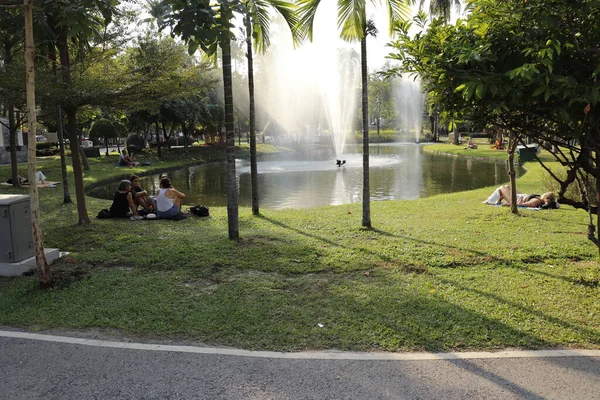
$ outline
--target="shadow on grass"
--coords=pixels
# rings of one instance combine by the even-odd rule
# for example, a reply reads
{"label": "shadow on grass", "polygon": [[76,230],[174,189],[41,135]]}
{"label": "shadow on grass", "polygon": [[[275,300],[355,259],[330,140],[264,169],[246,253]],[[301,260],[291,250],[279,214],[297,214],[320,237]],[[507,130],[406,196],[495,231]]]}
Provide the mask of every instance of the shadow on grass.
{"label": "shadow on grass", "polygon": [[493,300],[498,303],[507,305],[516,310],[519,310],[527,314],[541,318],[545,321],[582,334],[585,335],[586,340],[594,344],[600,344],[600,330],[595,330],[571,323],[550,315],[544,312],[528,307],[516,302],[508,300],[496,294],[480,290],[463,285],[455,280],[443,279],[439,279],[440,282],[446,285],[450,285],[461,290],[473,293]]}
{"label": "shadow on grass", "polygon": [[[355,247],[350,247],[342,245],[339,243],[327,238],[304,231],[287,225],[268,217],[262,215],[258,217],[273,224],[282,228],[287,229],[307,237],[318,240],[329,245],[346,249],[353,251],[357,251]],[[376,228],[372,228],[367,231],[394,238],[406,240],[421,244],[441,247],[442,248],[460,250],[466,250],[462,247],[423,240],[412,237],[393,234]],[[506,263],[506,260],[489,254],[480,250],[466,249],[469,252],[483,257],[487,257],[491,260],[499,262]],[[371,250],[367,247],[362,247],[361,251],[378,257],[384,261],[393,262],[394,259]]]}

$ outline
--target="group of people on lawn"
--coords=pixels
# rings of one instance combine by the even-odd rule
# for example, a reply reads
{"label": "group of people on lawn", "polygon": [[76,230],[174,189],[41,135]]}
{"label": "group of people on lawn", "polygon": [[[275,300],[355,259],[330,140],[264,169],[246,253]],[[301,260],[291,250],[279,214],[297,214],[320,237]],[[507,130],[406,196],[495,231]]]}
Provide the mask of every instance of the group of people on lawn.
{"label": "group of people on lawn", "polygon": [[140,187],[140,178],[136,175],[131,175],[130,179],[121,181],[117,190],[114,195],[113,202],[110,208],[110,215],[117,218],[130,216],[134,219],[139,219],[143,218],[138,211],[139,206],[144,214],[148,216],[154,214],[155,217],[167,219],[176,218],[181,212],[182,202],[186,195],[173,188],[170,179],[165,173],[160,178],[160,185],[158,193],[154,196],[149,196],[147,192]]}

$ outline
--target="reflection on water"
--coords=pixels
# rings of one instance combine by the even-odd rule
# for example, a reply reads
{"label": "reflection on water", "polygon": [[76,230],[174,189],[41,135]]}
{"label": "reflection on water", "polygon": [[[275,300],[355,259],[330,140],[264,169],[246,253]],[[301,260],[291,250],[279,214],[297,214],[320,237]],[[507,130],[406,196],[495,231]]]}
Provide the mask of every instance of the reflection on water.
{"label": "reflection on water", "polygon": [[[445,193],[469,190],[486,186],[498,185],[508,181],[506,163],[461,158],[424,152],[418,144],[392,144],[370,145],[370,166],[371,200],[412,199]],[[347,160],[345,166],[337,167],[334,159],[313,154],[309,157],[302,156],[294,157],[287,155],[281,160],[262,161],[258,163],[258,180],[260,207],[273,209],[292,208],[306,208],[362,202],[362,155],[358,146],[347,147],[343,159]],[[204,204],[208,206],[225,206],[227,201],[226,162],[219,162],[171,171],[169,175],[175,187],[186,194],[185,204]],[[240,206],[251,206],[251,189],[249,160],[236,160]],[[96,197],[111,199],[118,185],[118,180],[113,184],[92,190],[89,194]],[[159,175],[141,177],[141,186],[151,194],[158,192]],[[518,175],[523,171],[518,169]]]}

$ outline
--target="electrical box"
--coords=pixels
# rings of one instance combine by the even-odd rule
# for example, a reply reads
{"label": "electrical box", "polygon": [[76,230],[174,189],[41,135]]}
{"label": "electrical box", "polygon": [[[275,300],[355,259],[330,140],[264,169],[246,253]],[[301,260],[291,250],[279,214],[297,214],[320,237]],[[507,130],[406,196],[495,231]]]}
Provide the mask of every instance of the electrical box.
{"label": "electrical box", "polygon": [[15,263],[34,256],[34,249],[32,229],[30,209],[30,199],[28,195],[10,195],[2,194],[0,197],[0,263]]}
{"label": "electrical box", "polygon": [[539,146],[540,145],[535,144],[531,144],[526,146],[519,145],[521,146],[517,146],[517,153],[519,157],[519,160],[522,164],[522,162],[533,161],[536,159],[536,154],[540,153]]}

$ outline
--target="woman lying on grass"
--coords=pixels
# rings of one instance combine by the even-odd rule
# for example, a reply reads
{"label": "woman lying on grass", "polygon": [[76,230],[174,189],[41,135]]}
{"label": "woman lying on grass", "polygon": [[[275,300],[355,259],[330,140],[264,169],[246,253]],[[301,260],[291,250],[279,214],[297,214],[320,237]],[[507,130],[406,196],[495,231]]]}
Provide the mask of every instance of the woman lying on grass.
{"label": "woman lying on grass", "polygon": [[[555,195],[551,192],[547,192],[541,195],[533,194],[525,194],[517,192],[516,196],[517,200],[517,205],[522,207],[543,208],[547,208],[554,209],[559,208],[559,204],[556,201]],[[496,189],[483,203],[485,204],[509,206],[511,205],[511,189],[507,184]],[[502,203],[504,199],[507,203]]]}

